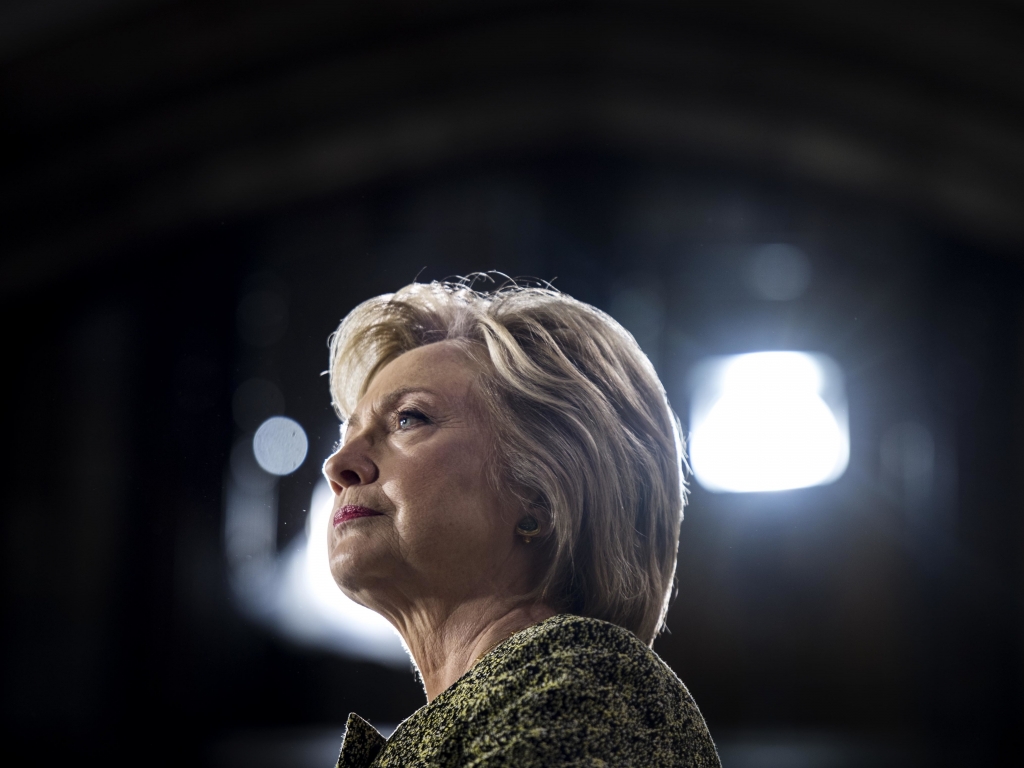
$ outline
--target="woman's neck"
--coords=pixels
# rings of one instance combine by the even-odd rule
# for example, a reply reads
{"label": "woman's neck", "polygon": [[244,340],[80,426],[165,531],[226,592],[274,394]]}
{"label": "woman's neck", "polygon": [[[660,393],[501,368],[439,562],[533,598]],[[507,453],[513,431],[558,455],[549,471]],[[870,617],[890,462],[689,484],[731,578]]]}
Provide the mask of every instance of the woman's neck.
{"label": "woman's neck", "polygon": [[464,605],[440,615],[420,615],[399,623],[398,628],[412,656],[423,682],[428,703],[458,680],[483,656],[514,633],[552,617],[557,612],[548,606],[538,603],[503,605],[492,600],[478,604]]}

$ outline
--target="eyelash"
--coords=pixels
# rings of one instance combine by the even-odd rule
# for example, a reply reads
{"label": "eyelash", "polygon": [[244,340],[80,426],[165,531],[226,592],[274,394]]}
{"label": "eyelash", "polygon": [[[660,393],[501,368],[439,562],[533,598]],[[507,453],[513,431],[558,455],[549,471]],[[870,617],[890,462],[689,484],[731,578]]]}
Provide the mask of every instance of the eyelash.
{"label": "eyelash", "polygon": [[401,426],[401,420],[408,418],[415,419],[423,423],[428,423],[428,418],[421,411],[414,409],[402,409],[396,413],[396,426],[399,429],[403,429]]}

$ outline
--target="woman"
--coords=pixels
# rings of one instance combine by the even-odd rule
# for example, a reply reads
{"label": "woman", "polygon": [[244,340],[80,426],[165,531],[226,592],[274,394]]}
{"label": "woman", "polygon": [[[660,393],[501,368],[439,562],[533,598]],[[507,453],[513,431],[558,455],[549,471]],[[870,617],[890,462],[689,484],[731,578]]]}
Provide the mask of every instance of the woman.
{"label": "woman", "polygon": [[703,718],[683,684],[649,647],[663,624],[674,573],[683,498],[681,434],[656,373],[631,336],[608,315],[553,290],[512,286],[485,295],[462,284],[414,284],[364,303],[347,316],[332,339],[330,376],[333,402],[344,423],[342,444],[323,466],[336,498],[329,541],[332,574],[345,595],[385,616],[401,634],[421,677],[428,701],[385,741],[367,722],[351,714],[338,764],[342,768],[358,766],[720,766]]}

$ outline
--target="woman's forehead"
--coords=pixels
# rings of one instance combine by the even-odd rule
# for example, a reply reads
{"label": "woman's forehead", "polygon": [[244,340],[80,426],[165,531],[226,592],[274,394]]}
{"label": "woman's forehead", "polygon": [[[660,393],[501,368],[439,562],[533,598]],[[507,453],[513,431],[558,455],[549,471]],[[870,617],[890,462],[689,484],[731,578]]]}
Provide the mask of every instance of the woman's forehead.
{"label": "woman's forehead", "polygon": [[367,387],[367,392],[382,388],[393,388],[397,386],[412,386],[421,380],[439,383],[448,383],[454,386],[466,386],[474,380],[479,372],[479,364],[467,355],[455,342],[443,341],[415,348],[398,356],[381,369]]}
{"label": "woman's forehead", "polygon": [[358,414],[368,408],[386,410],[391,401],[416,392],[429,395],[448,402],[454,407],[467,405],[475,396],[475,383],[480,373],[480,364],[462,350],[460,346],[450,341],[443,341],[416,348],[400,355],[383,367],[372,379],[349,421],[357,418]]}

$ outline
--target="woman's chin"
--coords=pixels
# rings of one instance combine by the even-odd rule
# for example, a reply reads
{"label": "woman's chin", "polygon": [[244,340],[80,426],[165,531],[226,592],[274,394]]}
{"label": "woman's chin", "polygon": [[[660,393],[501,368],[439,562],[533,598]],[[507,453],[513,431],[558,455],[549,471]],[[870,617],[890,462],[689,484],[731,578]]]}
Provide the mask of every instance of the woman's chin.
{"label": "woman's chin", "polygon": [[365,553],[354,553],[346,551],[342,548],[336,548],[330,555],[330,570],[335,583],[348,598],[361,605],[365,605],[367,588],[372,579],[368,578],[374,569],[370,558],[365,557]]}
{"label": "woman's chin", "polygon": [[356,604],[367,609],[386,617],[382,611],[380,606],[373,598],[374,593],[351,580],[339,581],[338,576],[335,574],[335,582],[343,595]]}
{"label": "woman's chin", "polygon": [[358,589],[359,584],[357,563],[353,562],[355,558],[346,553],[340,553],[332,552],[330,558],[330,569],[333,579],[340,589],[348,595],[351,591]]}

